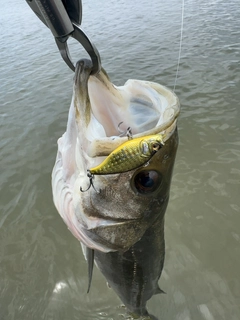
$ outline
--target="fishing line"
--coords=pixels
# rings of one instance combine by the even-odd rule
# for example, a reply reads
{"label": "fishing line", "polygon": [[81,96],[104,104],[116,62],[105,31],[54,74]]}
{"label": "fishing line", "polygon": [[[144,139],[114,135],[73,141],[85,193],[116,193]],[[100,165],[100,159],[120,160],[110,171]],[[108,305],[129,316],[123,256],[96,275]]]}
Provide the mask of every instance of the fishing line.
{"label": "fishing line", "polygon": [[180,63],[181,55],[182,45],[183,33],[184,17],[184,8],[185,0],[182,0],[182,10],[181,25],[180,42],[179,49],[179,53],[177,67],[175,81],[173,90],[175,93],[176,84],[178,76]]}

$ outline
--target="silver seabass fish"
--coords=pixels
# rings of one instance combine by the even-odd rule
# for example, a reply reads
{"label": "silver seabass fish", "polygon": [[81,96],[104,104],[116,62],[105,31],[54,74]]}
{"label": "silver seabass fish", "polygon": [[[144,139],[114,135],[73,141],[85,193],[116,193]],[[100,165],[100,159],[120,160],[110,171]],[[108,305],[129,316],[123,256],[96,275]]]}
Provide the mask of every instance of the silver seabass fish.
{"label": "silver seabass fish", "polygon": [[[147,314],[146,303],[153,294],[161,292],[158,285],[158,281],[162,271],[164,260],[164,214],[168,203],[171,178],[178,142],[176,124],[179,111],[179,103],[177,97],[168,89],[158,84],[152,82],[133,80],[128,80],[124,86],[119,87],[113,86],[103,68],[98,75],[91,76],[91,63],[87,60],[82,60],[77,63],[72,102],[70,107],[67,128],[64,134],[58,141],[58,151],[52,175],[52,185],[54,202],[58,211],[71,232],[81,243],[85,253],[92,253],[88,259],[93,259],[107,280],[109,284],[118,295],[130,312],[140,315]],[[127,136],[119,137],[119,125],[123,121],[121,129],[126,130],[130,127],[134,138],[145,137],[151,135],[160,134],[163,138],[163,146],[143,165],[133,170],[120,173],[95,175],[93,181],[94,187],[85,192],[81,192],[79,187],[86,190],[89,184],[88,170],[97,166],[112,152],[128,140]],[[90,277],[91,275],[91,260],[90,262]]]}

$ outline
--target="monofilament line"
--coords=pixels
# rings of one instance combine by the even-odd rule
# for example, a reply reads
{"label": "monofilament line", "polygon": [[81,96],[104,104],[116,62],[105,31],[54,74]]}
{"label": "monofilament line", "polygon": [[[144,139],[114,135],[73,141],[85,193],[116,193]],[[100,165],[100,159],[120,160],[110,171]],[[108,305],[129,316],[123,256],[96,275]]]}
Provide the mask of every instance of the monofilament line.
{"label": "monofilament line", "polygon": [[179,49],[179,53],[177,67],[175,80],[174,87],[173,91],[175,92],[175,89],[178,76],[179,70],[180,61],[181,57],[182,44],[183,34],[184,17],[184,8],[185,0],[182,0],[182,9],[181,26],[180,42]]}

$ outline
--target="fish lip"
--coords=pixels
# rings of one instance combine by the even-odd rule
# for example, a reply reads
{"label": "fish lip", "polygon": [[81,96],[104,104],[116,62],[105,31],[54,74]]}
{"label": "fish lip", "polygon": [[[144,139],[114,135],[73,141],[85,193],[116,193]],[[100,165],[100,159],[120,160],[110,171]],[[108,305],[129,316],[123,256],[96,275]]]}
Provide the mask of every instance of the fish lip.
{"label": "fish lip", "polygon": [[[105,137],[103,138],[99,138],[92,140],[87,149],[86,150],[88,155],[93,158],[103,156],[107,156],[118,147],[125,142],[128,141],[128,137],[118,137],[114,139],[111,139],[111,137]],[[180,111],[175,115],[175,117],[168,122],[168,123],[152,129],[132,136],[135,138],[143,137],[148,135],[157,134],[162,134],[163,136],[163,142],[165,143],[171,137],[175,130],[177,125],[177,119],[179,115]]]}
{"label": "fish lip", "polygon": [[[82,59],[78,61],[77,61],[75,69],[74,82],[75,86],[75,90],[82,86],[78,85],[82,83],[84,83],[89,77],[92,70],[92,64],[91,60],[87,59]],[[83,79],[84,77],[84,81]]]}

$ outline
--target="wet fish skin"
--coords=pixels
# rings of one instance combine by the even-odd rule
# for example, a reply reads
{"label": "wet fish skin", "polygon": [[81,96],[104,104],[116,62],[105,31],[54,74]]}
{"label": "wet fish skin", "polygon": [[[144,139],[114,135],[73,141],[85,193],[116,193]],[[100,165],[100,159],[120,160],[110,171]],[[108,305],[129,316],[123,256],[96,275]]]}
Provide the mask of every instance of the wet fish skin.
{"label": "wet fish skin", "polygon": [[169,198],[169,191],[174,162],[178,144],[178,135],[176,130],[173,136],[166,143],[165,148],[158,151],[149,162],[149,170],[159,170],[162,175],[163,179],[162,183],[156,192],[154,197],[162,202],[162,207],[159,212],[155,212],[156,218],[152,225],[146,231],[140,240],[126,251],[120,251],[105,253],[95,250],[95,260],[98,267],[102,272],[111,288],[115,291],[127,308],[129,312],[139,316],[148,315],[146,303],[154,294],[161,293],[158,282],[161,275],[164,263],[165,252],[164,229],[164,217]]}
{"label": "wet fish skin", "polygon": [[[79,240],[88,247],[105,252],[120,250],[126,250],[140,239],[148,227],[152,224],[157,212],[161,209],[162,203],[151,196],[146,200],[138,196],[138,190],[131,188],[130,181],[134,170],[118,174],[104,175],[94,175],[94,185],[97,190],[102,190],[98,195],[93,188],[86,192],[81,193],[80,188],[85,191],[89,184],[87,170],[96,164],[96,159],[89,154],[89,147],[94,144],[90,143],[87,133],[92,124],[94,119],[104,124],[104,128],[111,135],[103,145],[98,146],[97,150],[106,148],[113,142],[117,140],[122,142],[126,141],[127,137],[114,140],[110,137],[118,132],[118,125],[123,117],[127,116],[129,125],[136,133],[137,127],[129,109],[131,105],[131,92],[135,95],[145,95],[151,97],[154,91],[153,104],[158,102],[158,92],[160,85],[150,82],[134,80],[127,82],[127,87],[117,87],[112,84],[104,71],[94,76],[90,76],[91,69],[88,63],[80,60],[76,68],[74,92],[72,103],[70,108],[68,125],[73,133],[71,137],[68,128],[64,138],[68,139],[67,143],[63,142],[64,148],[62,153],[59,142],[59,154],[63,153],[62,164],[67,166],[61,169],[64,176],[69,169],[68,163],[76,159],[66,182],[62,183],[62,189],[65,195],[69,187],[69,209],[64,210],[66,202],[62,200],[63,194],[57,195],[59,189],[55,189],[55,203],[68,227]],[[136,138],[147,136],[141,130]],[[53,175],[53,179],[58,169],[56,165]],[[164,126],[164,138],[168,127]],[[154,210],[149,209],[154,202]],[[175,120],[172,116],[172,126]],[[152,134],[150,129],[147,134]],[[162,131],[154,131],[156,134]],[[116,125],[111,122],[112,118]],[[148,215],[145,214],[148,209]]]}
{"label": "wet fish skin", "polygon": [[[90,254],[88,258],[91,276],[93,257],[112,288],[113,288],[130,311],[140,315],[147,314],[146,307],[147,300],[154,294],[159,291],[157,283],[161,273],[164,260],[164,216],[168,201],[171,178],[177,146],[176,119],[179,113],[179,107],[177,98],[161,86],[150,82],[143,82],[136,80],[129,80],[124,87],[115,87],[103,71],[94,76],[90,76],[91,70],[91,64],[80,61],[76,68],[74,92],[72,103],[70,108],[66,133],[58,141],[58,152],[52,175],[52,185],[54,202],[58,211],[70,230],[77,239],[81,241],[83,248],[87,247]],[[112,139],[118,132],[117,128],[123,117],[128,118],[135,137],[143,137],[149,134],[163,133],[167,134],[164,147],[160,148],[146,164],[142,167],[118,174],[102,175],[94,175],[94,184],[97,190],[102,190],[99,195],[92,187],[88,192],[80,193],[80,187],[88,184],[87,170],[94,167],[102,161],[101,156],[107,156],[128,138]],[[154,91],[154,98],[152,102],[152,108],[160,103],[160,109],[156,108],[156,114],[161,116],[163,122],[156,120],[156,127],[150,128],[145,124],[139,129],[130,107],[133,96],[143,96],[150,100]],[[171,108],[165,109],[158,97],[163,92]],[[105,136],[93,130],[97,121],[105,128]],[[99,100],[102,100],[102,105],[107,110],[99,108]],[[122,284],[125,276],[127,280]],[[139,101],[139,97],[133,101]],[[119,277],[122,281],[118,282]]]}
{"label": "wet fish skin", "polygon": [[[114,225],[104,225],[90,229],[84,231],[89,237],[102,246],[107,245],[113,249],[108,251],[126,251],[143,236],[146,230],[150,227],[165,208],[166,199],[168,199],[171,180],[171,174],[177,148],[177,144],[171,142],[175,138],[176,132],[155,155],[150,160],[146,166],[128,172],[115,175],[105,176],[100,175],[95,177],[95,183],[97,188],[102,190],[99,195],[92,189],[86,192],[81,195],[81,201],[87,215],[100,219],[112,219],[117,223]],[[156,173],[156,179],[152,188],[142,188],[136,182],[139,175],[149,173]]]}
{"label": "wet fish skin", "polygon": [[[99,251],[95,251],[95,261],[98,267],[106,279],[110,287],[114,290],[126,307],[129,312],[139,316],[148,315],[146,304],[151,297],[159,292],[158,281],[160,277],[163,267],[165,255],[164,232],[164,219],[160,220],[157,220],[153,226],[148,229],[140,240],[128,250],[124,253],[117,251],[115,252],[103,253]],[[156,231],[159,236],[155,237]]]}

